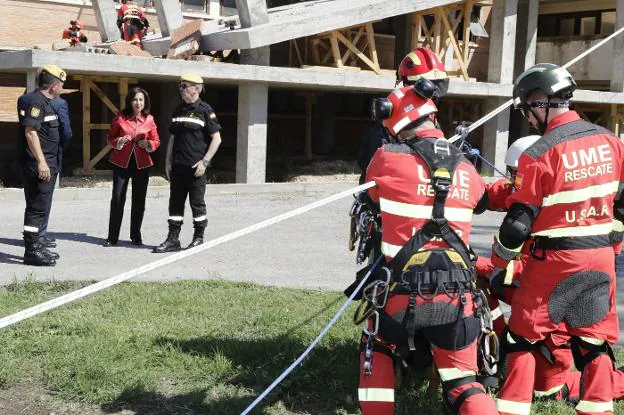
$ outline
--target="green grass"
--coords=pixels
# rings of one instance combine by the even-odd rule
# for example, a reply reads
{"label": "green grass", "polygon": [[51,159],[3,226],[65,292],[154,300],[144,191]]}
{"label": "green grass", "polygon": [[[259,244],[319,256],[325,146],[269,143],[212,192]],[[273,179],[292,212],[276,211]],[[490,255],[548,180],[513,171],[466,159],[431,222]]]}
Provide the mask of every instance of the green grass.
{"label": "green grass", "polygon": [[[100,409],[104,413],[115,413],[125,409],[137,414],[238,414],[304,350],[333,315],[344,299],[341,293],[272,288],[240,283],[188,281],[172,283],[126,283],[3,330],[0,342],[0,388],[8,390],[16,385],[27,384],[53,392],[55,399],[66,402],[80,402]],[[351,324],[352,306],[311,355],[253,412],[267,414],[357,414],[358,350],[359,329]],[[81,283],[41,283],[27,282],[8,286],[0,290],[0,315],[6,315],[80,287]],[[398,397],[398,414],[440,413],[440,403],[425,395],[426,381],[415,375],[406,381]],[[548,414],[574,414],[573,410],[562,405],[537,403],[533,413]],[[624,405],[618,403],[616,413],[624,413]]]}

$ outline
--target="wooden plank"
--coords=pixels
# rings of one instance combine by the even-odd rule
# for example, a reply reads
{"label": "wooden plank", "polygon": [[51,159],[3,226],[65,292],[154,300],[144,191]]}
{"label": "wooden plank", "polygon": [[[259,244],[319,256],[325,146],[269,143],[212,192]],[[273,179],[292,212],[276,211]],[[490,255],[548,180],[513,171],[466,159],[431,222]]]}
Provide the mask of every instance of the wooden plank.
{"label": "wooden plank", "polygon": [[303,60],[298,46],[297,39],[293,39],[292,42],[294,45],[294,47],[299,64],[299,66],[302,66],[304,64],[304,60]]}
{"label": "wooden plank", "polygon": [[439,15],[443,22],[446,29],[452,45],[455,51],[465,81],[469,80],[468,72],[465,64],[462,58],[462,55],[458,45],[452,31],[452,28],[449,21],[447,12],[445,7],[441,7]]}
{"label": "wooden plank", "polygon": [[[360,27],[354,38],[353,42],[356,46],[364,32],[365,27],[363,26],[361,27]],[[352,52],[349,48],[342,57],[343,62],[346,64],[348,59],[352,53]]]}
{"label": "wooden plank", "polygon": [[615,136],[619,137],[620,133],[620,115],[618,111],[618,107],[617,104],[611,104],[611,114],[612,132],[613,130]]}
{"label": "wooden plank", "polygon": [[110,129],[110,123],[91,123],[90,125],[90,129],[93,130],[106,130]]}
{"label": "wooden plank", "polygon": [[374,63],[365,55],[360,51],[347,39],[339,32],[335,32],[335,37],[339,40],[347,47],[352,50],[354,54],[355,54],[374,71],[378,74],[381,74],[380,70],[378,66],[376,67]]}
{"label": "wooden plank", "polygon": [[443,13],[443,9],[439,9],[441,10],[439,12],[435,14],[434,26],[435,34],[434,33],[435,39],[434,37],[435,47],[434,51],[439,57],[441,50],[441,26],[440,22],[441,16]]}
{"label": "wooden plank", "polygon": [[312,57],[314,64],[319,65],[321,64],[321,61],[319,52],[318,47],[319,49],[319,42],[321,42],[317,39],[311,39],[312,47]]}
{"label": "wooden plank", "polygon": [[378,57],[376,47],[373,24],[371,23],[367,23],[366,26],[367,37],[369,48],[373,63],[378,70],[380,69]]}
{"label": "wooden plank", "polygon": [[413,29],[412,31],[411,48],[412,50],[418,47],[419,42],[420,40],[420,36],[422,31],[422,27],[421,20],[418,15],[414,13],[414,14],[411,15],[412,19],[412,25]]}
{"label": "wooden plank", "polygon": [[473,4],[473,0],[465,0],[464,7],[464,23],[463,46],[463,59],[467,66],[468,64],[469,56],[470,34],[470,25],[472,16]]}
{"label": "wooden plank", "polygon": [[120,97],[119,104],[119,108],[121,109],[125,108],[125,101],[128,94],[128,82],[127,78],[120,78],[120,82],[119,85],[118,90]]}
{"label": "wooden plank", "polygon": [[342,61],[338,43],[338,35],[339,35],[344,38],[339,32],[332,32],[331,36],[330,37],[331,47],[335,65],[340,68],[344,66]]}
{"label": "wooden plank", "polygon": [[[453,36],[457,39],[458,28],[462,21],[464,14],[463,10],[460,10],[458,15],[456,17],[455,22],[452,27]],[[450,42],[450,38],[447,34],[444,39],[444,47],[439,57],[442,62],[444,57],[448,49]],[[463,48],[462,53],[458,56],[458,60],[462,58],[463,54]],[[447,17],[450,11],[447,10]],[[458,44],[459,46],[459,41]]]}
{"label": "wooden plank", "polygon": [[82,109],[83,111],[83,168],[87,168],[89,164],[90,158],[90,101],[91,97],[90,90],[89,81],[87,77],[86,77],[81,80],[81,89],[83,97]]}
{"label": "wooden plank", "polygon": [[97,85],[89,80],[85,80],[88,84],[89,86],[106,106],[111,110],[113,114],[118,114],[119,110],[112,102],[101,90]]}
{"label": "wooden plank", "polygon": [[97,163],[111,150],[111,146],[106,145],[92,160],[90,160],[88,167],[90,169],[94,168]]}

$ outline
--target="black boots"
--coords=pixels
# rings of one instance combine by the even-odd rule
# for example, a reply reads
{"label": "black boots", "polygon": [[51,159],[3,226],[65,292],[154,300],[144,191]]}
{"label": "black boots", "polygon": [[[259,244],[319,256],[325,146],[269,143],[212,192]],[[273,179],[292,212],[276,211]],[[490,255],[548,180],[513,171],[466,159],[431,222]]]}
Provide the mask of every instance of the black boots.
{"label": "black boots", "polygon": [[182,221],[175,221],[169,220],[169,232],[166,240],[157,247],[156,246],[153,250],[154,253],[162,253],[180,251],[181,247],[179,240],[179,236],[182,224]]}
{"label": "black boots", "polygon": [[39,241],[39,237],[37,233],[24,232],[24,241],[25,245],[24,262],[25,265],[42,266],[54,266],[59,255],[46,249]]}
{"label": "black boots", "polygon": [[188,249],[193,248],[200,245],[204,243],[203,239],[204,233],[206,227],[204,224],[200,225],[195,224],[194,228],[194,232],[192,242],[185,248]]}

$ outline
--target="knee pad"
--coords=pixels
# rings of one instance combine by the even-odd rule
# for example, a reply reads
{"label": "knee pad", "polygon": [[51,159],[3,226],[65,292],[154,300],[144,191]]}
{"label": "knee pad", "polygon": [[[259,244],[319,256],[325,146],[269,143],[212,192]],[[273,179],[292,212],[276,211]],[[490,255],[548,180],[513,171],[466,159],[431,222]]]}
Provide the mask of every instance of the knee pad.
{"label": "knee pad", "polygon": [[608,274],[592,270],[588,270],[573,274],[566,278],[557,285],[550,295],[548,302],[548,310],[550,318],[557,323],[566,322],[571,328],[587,327],[600,321],[607,316],[610,305],[610,287],[611,279]]}
{"label": "knee pad", "polygon": [[424,332],[427,340],[437,347],[446,350],[461,350],[472,344],[480,333],[480,321],[475,317],[470,316],[460,319],[452,323],[425,328]]}
{"label": "knee pad", "polygon": [[[605,340],[600,344],[591,343],[583,338],[574,335],[571,339],[571,349],[575,365],[578,371],[583,372],[585,366],[592,361],[602,355],[606,355],[610,357],[611,361],[615,363],[615,357],[609,344]],[[615,369],[614,364],[612,369]],[[584,349],[585,353],[582,353]]]}
{"label": "knee pad", "polygon": [[451,396],[451,391],[465,385],[474,384],[478,383],[476,376],[469,376],[442,382],[443,396],[443,402],[446,410],[449,414],[456,415],[460,414],[460,409],[464,402],[471,396],[478,394],[486,394],[485,390],[480,386],[471,386],[465,389],[454,398]]}
{"label": "knee pad", "polygon": [[555,358],[550,350],[543,341],[535,342],[533,343],[521,336],[514,334],[508,327],[503,331],[500,343],[499,366],[499,377],[502,381],[506,378],[507,364],[507,356],[509,353],[520,352],[532,352],[537,351],[542,354],[549,363],[554,364]]}

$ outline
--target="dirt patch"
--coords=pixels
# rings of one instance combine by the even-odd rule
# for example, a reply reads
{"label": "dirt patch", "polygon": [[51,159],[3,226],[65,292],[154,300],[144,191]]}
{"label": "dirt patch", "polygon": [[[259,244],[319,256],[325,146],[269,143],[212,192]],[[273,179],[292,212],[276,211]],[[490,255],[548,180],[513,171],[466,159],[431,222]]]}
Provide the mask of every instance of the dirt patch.
{"label": "dirt patch", "polygon": [[4,415],[113,415],[132,415],[135,413],[125,410],[113,413],[103,411],[98,407],[89,406],[84,404],[63,402],[57,399],[54,394],[41,388],[35,387],[24,382],[6,389],[0,390],[0,413]]}

